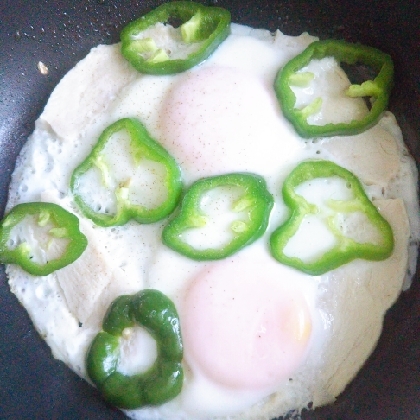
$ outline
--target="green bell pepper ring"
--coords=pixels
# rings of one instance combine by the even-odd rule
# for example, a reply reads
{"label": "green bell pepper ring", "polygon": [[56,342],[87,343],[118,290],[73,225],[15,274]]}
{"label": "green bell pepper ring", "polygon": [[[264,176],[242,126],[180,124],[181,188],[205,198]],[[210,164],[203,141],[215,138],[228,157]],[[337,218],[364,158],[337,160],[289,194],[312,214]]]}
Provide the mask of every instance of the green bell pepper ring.
{"label": "green bell pepper ring", "polygon": [[[229,174],[206,178],[196,181],[187,191],[183,199],[179,214],[163,229],[163,243],[174,250],[190,258],[197,260],[212,260],[221,259],[231,255],[262,236],[267,227],[271,210],[274,202],[273,198],[266,188],[266,184],[263,178],[257,175],[244,173]],[[246,213],[246,219],[233,222],[231,228],[232,239],[226,245],[215,248],[199,249],[187,243],[181,235],[186,231],[199,228],[206,224],[207,217],[201,208],[201,202],[210,191],[220,187],[237,188],[241,189],[241,196],[233,205],[232,211],[236,213]]]}
{"label": "green bell pepper ring", "polygon": [[[307,161],[301,163],[292,171],[284,182],[282,192],[284,201],[291,211],[290,216],[286,222],[275,230],[270,237],[270,243],[271,253],[276,260],[311,275],[321,275],[357,258],[376,261],[388,258],[392,253],[394,245],[394,239],[392,230],[389,224],[382,216],[366,195],[360,181],[349,171],[329,161]],[[298,257],[285,255],[284,250],[289,240],[294,236],[306,215],[319,214],[320,210],[317,206],[306,201],[304,197],[296,193],[295,189],[302,183],[319,178],[328,178],[337,176],[346,182],[347,187],[351,189],[354,198],[350,200],[329,200],[327,205],[334,215],[328,218],[328,228],[333,233],[336,240],[335,246],[313,261],[305,262]],[[362,212],[381,235],[380,243],[365,242],[361,243],[343,235],[340,231],[334,218],[339,213],[347,214],[353,212]]]}
{"label": "green bell pepper ring", "polygon": [[[103,321],[103,330],[95,337],[87,354],[87,372],[106,400],[113,405],[126,409],[134,409],[149,405],[159,405],[172,399],[181,392],[183,381],[183,370],[181,365],[183,350],[179,319],[175,306],[172,301],[158,290],[146,289],[134,295],[124,295],[117,298],[111,305]],[[125,328],[131,328],[135,326],[140,326],[146,329],[156,341],[157,347],[157,357],[155,362],[146,372],[132,375],[126,375],[117,371],[120,357],[120,339]]]}
{"label": "green bell pepper ring", "polygon": [[[164,148],[151,137],[146,129],[136,118],[123,118],[108,126],[102,133],[92,151],[87,157],[74,171],[71,178],[71,189],[74,195],[74,199],[85,216],[93,220],[95,224],[105,227],[124,224],[133,219],[140,223],[152,223],[164,218],[173,211],[179,200],[182,189],[181,173],[180,169],[175,161]],[[163,186],[166,192],[166,197],[162,202],[150,207],[130,202],[130,192],[137,184],[129,179],[114,179],[113,174],[108,165],[105,150],[107,143],[117,133],[124,133],[128,134],[130,142],[128,155],[137,169],[144,161],[150,161],[162,165],[165,171]],[[89,195],[83,195],[81,184],[90,169],[95,169],[99,171],[102,184],[116,202],[116,211],[99,211],[88,202]],[[114,187],[109,186],[114,182]]]}
{"label": "green bell pepper ring", "polygon": [[[127,25],[120,34],[122,45],[121,50],[123,55],[139,72],[144,73],[161,75],[179,73],[191,68],[203,61],[214,52],[221,42],[225,40],[230,30],[230,12],[222,8],[216,7],[207,7],[198,3],[187,1],[176,1],[163,4],[145,15]],[[180,29],[182,41],[180,44],[185,48],[192,44],[197,43],[196,48],[191,49],[185,58],[170,58],[171,53],[157,46],[153,38],[141,36],[143,32],[160,22],[165,24],[171,19],[176,19],[182,22]]]}
{"label": "green bell pepper ring", "polygon": [[[24,270],[33,275],[38,276],[45,276],[74,262],[83,252],[87,245],[87,240],[84,234],[79,231],[79,221],[77,217],[56,204],[43,202],[27,203],[19,204],[13,208],[5,218],[1,221],[0,230],[0,263],[7,264],[16,264],[21,266]],[[13,229],[24,223],[27,217],[31,217],[35,227],[39,229],[39,235],[48,240],[44,247],[38,242],[37,251],[41,250],[48,251],[48,247],[52,241],[62,239],[66,241],[65,247],[61,255],[55,258],[49,258],[46,255],[46,261],[37,261],[34,255],[35,250],[24,238],[13,244]]]}
{"label": "green bell pepper ring", "polygon": [[[393,83],[393,63],[390,56],[377,49],[358,44],[354,44],[336,40],[314,41],[301,53],[287,63],[277,74],[274,85],[276,94],[284,115],[292,124],[300,136],[307,138],[342,135],[352,135],[360,133],[372,126],[377,122],[381,114],[387,107],[390,93]],[[303,78],[309,80],[308,72],[299,77],[298,71],[307,66],[312,59],[321,59],[328,56],[332,56],[338,60],[350,64],[362,63],[372,68],[378,74],[374,80],[368,80],[360,85],[351,85],[346,93],[350,97],[371,97],[371,108],[364,118],[346,123],[330,123],[323,125],[315,125],[307,123],[307,117],[320,108],[320,97],[312,104],[300,110],[295,108],[296,97],[290,85],[299,85]]]}

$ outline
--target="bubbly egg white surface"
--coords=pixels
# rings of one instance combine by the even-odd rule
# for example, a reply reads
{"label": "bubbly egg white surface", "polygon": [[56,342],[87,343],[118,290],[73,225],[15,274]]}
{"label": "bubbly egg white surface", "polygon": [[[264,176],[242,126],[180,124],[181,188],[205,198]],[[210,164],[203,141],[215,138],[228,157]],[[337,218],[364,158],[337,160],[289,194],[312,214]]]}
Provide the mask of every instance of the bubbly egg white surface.
{"label": "bubbly egg white surface", "polygon": [[[181,394],[163,406],[127,411],[128,416],[138,419],[185,419],[217,417],[267,419],[305,408],[330,403],[340,394],[373,350],[381,331],[384,313],[393,303],[414,272],[420,228],[415,165],[405,147],[394,116],[386,111],[377,125],[357,136],[302,140],[283,117],[272,86],[277,70],[316,39],[306,34],[294,37],[232,24],[232,33],[207,61],[185,73],[172,76],[139,75],[121,56],[118,45],[98,47],[65,76],[52,94],[18,160],[10,188],[9,209],[20,202],[47,201],[56,203],[79,216],[81,229],[88,239],[88,249],[72,264],[46,277],[32,277],[14,265],[7,266],[11,289],[28,311],[37,329],[52,349],[53,354],[81,376],[86,377],[85,354],[94,336],[98,333],[108,305],[120,294],[132,294],[144,288],[158,288],[174,301],[180,316],[184,347],[185,382]],[[264,176],[275,203],[266,235],[233,256],[216,262],[196,262],[178,254],[161,244],[161,232],[166,221],[144,226],[133,222],[121,227],[100,228],[81,215],[68,188],[72,170],[86,158],[101,132],[112,122],[125,117],[138,118],[179,163],[186,187],[199,178],[231,172],[251,172]],[[281,196],[281,183],[299,162],[311,158],[331,160],[353,172],[394,231],[395,247],[392,257],[380,262],[357,260],[316,278],[277,263],[268,252],[268,235],[289,215]],[[350,83],[334,61],[327,58],[311,64],[310,71],[320,75],[313,85],[295,92],[302,107],[321,91],[328,97],[314,123],[356,118],[366,112],[363,100],[346,98],[342,92]],[[124,361],[118,368],[127,374],[147,369],[157,355],[154,340],[139,328],[128,333],[123,346]],[[290,252],[310,257],[330,247],[333,240],[311,221],[292,245]],[[325,185],[321,181],[304,193],[316,201],[325,198]],[[345,186],[333,181],[329,194],[346,197]],[[349,235],[360,235],[358,223],[348,227]],[[188,239],[199,244],[202,238],[192,235]],[[321,79],[327,68],[328,80]]]}

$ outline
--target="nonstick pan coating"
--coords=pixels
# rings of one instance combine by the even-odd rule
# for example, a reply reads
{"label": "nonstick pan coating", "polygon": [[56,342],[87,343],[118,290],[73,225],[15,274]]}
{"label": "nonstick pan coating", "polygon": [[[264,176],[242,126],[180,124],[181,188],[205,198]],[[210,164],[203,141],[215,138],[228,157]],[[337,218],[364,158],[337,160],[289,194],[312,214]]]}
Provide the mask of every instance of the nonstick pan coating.
{"label": "nonstick pan coating", "polygon": [[[8,186],[17,154],[34,127],[34,122],[41,112],[51,91],[63,75],[94,46],[100,43],[110,44],[117,41],[120,29],[128,21],[161,3],[150,1],[52,1],[0,0],[0,214],[4,212]],[[395,88],[392,95],[390,108],[396,114],[411,152],[420,162],[420,2],[391,0],[387,1],[354,0],[350,2],[329,0],[315,1],[235,1],[213,0],[212,4],[228,8],[232,13],[232,21],[273,30],[279,27],[285,34],[296,35],[306,31],[321,38],[343,38],[379,48],[392,55],[396,68]],[[49,348],[37,334],[26,313],[9,290],[3,266],[0,271],[0,419],[124,419],[123,414],[105,404],[95,390],[52,357]],[[403,294],[386,316],[384,332],[377,348],[360,373],[334,405],[303,413],[303,419],[374,419],[420,419],[420,279],[418,273],[410,291]],[[40,60],[50,69],[47,75],[42,75],[36,67]]]}

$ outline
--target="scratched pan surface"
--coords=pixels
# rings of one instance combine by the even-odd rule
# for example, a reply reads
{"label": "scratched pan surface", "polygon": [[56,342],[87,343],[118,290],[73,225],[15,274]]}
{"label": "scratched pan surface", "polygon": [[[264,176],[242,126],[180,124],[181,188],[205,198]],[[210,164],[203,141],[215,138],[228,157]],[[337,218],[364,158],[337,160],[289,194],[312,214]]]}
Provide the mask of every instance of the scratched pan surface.
{"label": "scratched pan surface", "polygon": [[[160,2],[146,1],[90,1],[76,2],[60,0],[50,1],[0,0],[0,215],[4,210],[10,177],[17,154],[34,127],[34,122],[41,112],[52,90],[62,76],[96,44],[117,42],[121,27],[134,17],[156,6]],[[234,1],[214,0],[213,4],[231,9],[233,21],[273,30],[278,27],[286,34],[296,35],[307,31],[324,39],[332,37],[361,42],[381,49],[393,55],[396,67],[396,79],[390,108],[396,113],[408,144],[416,159],[420,160],[420,33],[418,21],[420,17],[420,2],[391,0],[385,1],[355,0],[351,2],[330,0],[312,1]],[[26,313],[9,291],[3,267],[0,267],[0,419],[124,419],[123,414],[103,403],[97,392],[51,356],[49,349],[35,331]],[[420,419],[420,278],[417,274],[411,290],[403,294],[397,303],[387,314],[384,331],[377,348],[363,369],[334,405],[303,413],[303,419],[368,419]],[[36,67],[40,60],[49,67],[49,75],[41,75]]]}

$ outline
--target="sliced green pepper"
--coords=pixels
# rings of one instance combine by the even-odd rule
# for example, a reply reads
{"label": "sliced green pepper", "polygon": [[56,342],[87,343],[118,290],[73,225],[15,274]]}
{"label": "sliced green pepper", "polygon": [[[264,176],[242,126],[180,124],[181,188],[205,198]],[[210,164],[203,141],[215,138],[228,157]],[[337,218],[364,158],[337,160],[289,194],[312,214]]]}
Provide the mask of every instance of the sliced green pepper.
{"label": "sliced green pepper", "polygon": [[[277,74],[274,87],[284,115],[293,125],[300,136],[305,137],[316,137],[342,135],[354,135],[362,132],[375,124],[387,106],[393,82],[393,63],[390,56],[377,49],[358,44],[354,44],[336,40],[314,41],[301,53],[287,63]],[[370,67],[378,74],[374,80],[368,80],[360,85],[351,85],[346,93],[350,97],[371,97],[371,108],[364,118],[354,120],[349,123],[330,123],[323,125],[308,124],[307,118],[310,114],[317,111],[320,105],[320,97],[312,104],[300,110],[295,108],[296,97],[290,85],[298,85],[303,79],[310,80],[307,72],[304,76],[298,77],[297,72],[307,66],[312,59],[321,59],[328,56],[332,56],[338,60],[350,64],[360,63]]]}
{"label": "sliced green pepper", "polygon": [[[293,170],[284,182],[282,191],[284,202],[290,209],[291,213],[287,221],[273,232],[270,239],[271,254],[280,262],[312,275],[319,275],[336,268],[357,258],[376,261],[386,259],[391,255],[394,245],[393,233],[389,224],[382,216],[366,195],[360,181],[349,171],[329,161],[307,161],[300,164]],[[284,250],[290,239],[295,235],[305,216],[312,214],[320,215],[321,209],[317,206],[309,202],[295,191],[298,186],[307,181],[330,177],[338,177],[345,181],[353,196],[352,200],[329,200],[327,204],[329,208],[329,213],[326,218],[329,230],[333,233],[336,243],[334,247],[312,261],[303,261],[298,257],[285,255]],[[381,237],[378,243],[365,242],[361,243],[343,235],[339,228],[336,216],[340,214],[347,214],[353,212],[359,212],[364,214],[372,225],[379,233]],[[307,238],[315,244],[317,238]]]}
{"label": "sliced green pepper", "polygon": [[[230,23],[230,12],[222,8],[216,7],[207,7],[198,3],[187,1],[176,1],[163,4],[145,15],[127,25],[121,32],[122,50],[123,55],[140,73],[156,74],[160,75],[178,73],[193,67],[201,62],[214,52],[221,42],[225,40],[229,33]],[[182,41],[177,43],[189,52],[185,58],[171,58],[172,53],[163,48],[159,48],[153,39],[142,33],[158,23],[166,23],[172,19],[179,20],[183,23],[180,27]],[[188,45],[197,44],[195,48],[189,49]]]}
{"label": "sliced green pepper", "polygon": [[[163,241],[167,246],[188,257],[197,260],[212,260],[224,258],[231,255],[240,249],[252,243],[264,233],[267,227],[271,210],[273,206],[273,198],[266,188],[266,184],[263,178],[257,175],[242,173],[234,173],[201,179],[193,184],[188,190],[184,196],[179,214],[163,229]],[[184,232],[194,229],[199,229],[207,223],[207,217],[201,207],[202,201],[209,192],[220,187],[239,188],[241,197],[233,204],[232,212],[237,213],[245,213],[245,220],[236,220],[230,226],[232,238],[226,245],[216,248],[199,249],[187,243],[183,237]]]}
{"label": "sliced green pepper", "polygon": [[[74,262],[83,252],[87,245],[87,240],[84,234],[79,231],[79,218],[54,203],[34,202],[17,204],[2,221],[0,227],[0,263],[9,264],[17,264],[30,274],[38,276],[45,276]],[[46,255],[41,258],[36,258],[35,253],[48,254],[48,249],[54,240],[63,240],[64,249],[59,257],[50,258]],[[25,236],[15,230],[28,223],[39,232],[34,232],[34,239],[37,243],[36,247],[32,247]],[[44,241],[42,245],[41,236]]]}
{"label": "sliced green pepper", "polygon": [[[128,220],[133,219],[140,223],[153,223],[165,217],[172,212],[179,200],[182,188],[181,171],[175,161],[162,146],[151,137],[145,127],[137,120],[133,118],[125,118],[117,121],[106,128],[100,136],[92,151],[87,157],[74,171],[71,178],[71,188],[76,202],[85,216],[91,219],[100,226],[124,225]],[[163,185],[158,185],[165,188],[166,196],[162,202],[150,207],[143,205],[132,203],[130,199],[130,192],[136,188],[141,181],[133,181],[136,175],[132,172],[128,178],[119,178],[113,173],[107,160],[105,149],[108,142],[114,135],[122,133],[128,135],[130,151],[126,154],[134,166],[138,169],[146,160],[163,166],[165,172]],[[82,185],[83,177],[87,176],[89,171],[94,169],[100,173],[101,187],[111,196],[116,208],[112,211],[103,208],[97,209],[89,202],[90,194],[83,193]],[[92,190],[98,189],[94,184]],[[149,189],[154,189],[152,184]],[[121,150],[121,154],[125,151]]]}
{"label": "sliced green pepper", "polygon": [[[133,409],[148,405],[158,405],[175,398],[181,391],[183,380],[183,370],[181,364],[183,350],[179,319],[175,306],[172,301],[158,290],[146,289],[134,295],[124,295],[117,298],[109,308],[103,323],[103,330],[95,337],[87,354],[87,373],[108,402],[121,408]],[[157,357],[155,362],[146,372],[132,375],[126,375],[117,371],[120,357],[120,340],[124,329],[140,326],[146,329],[156,341],[157,347]]]}

